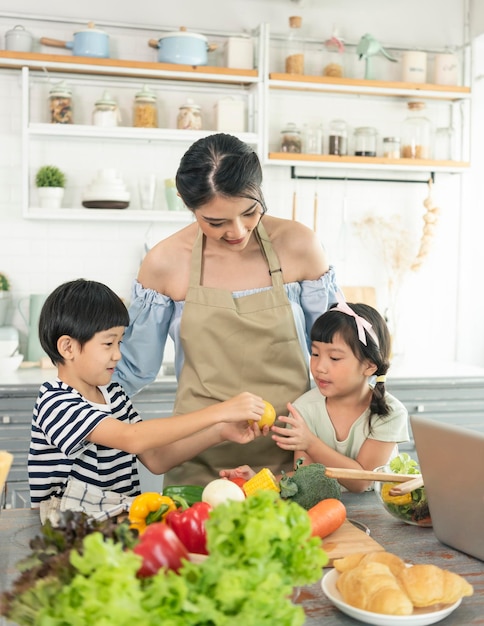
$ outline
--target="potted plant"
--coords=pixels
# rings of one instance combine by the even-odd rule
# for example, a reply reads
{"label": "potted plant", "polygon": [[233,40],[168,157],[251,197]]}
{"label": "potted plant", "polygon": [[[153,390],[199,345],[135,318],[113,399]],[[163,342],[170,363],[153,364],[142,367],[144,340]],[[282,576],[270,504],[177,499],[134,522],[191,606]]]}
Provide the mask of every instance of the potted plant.
{"label": "potted plant", "polygon": [[35,181],[38,189],[40,206],[42,208],[52,208],[57,209],[61,207],[63,197],[66,178],[64,173],[58,167],[51,165],[46,165],[41,167],[37,172]]}
{"label": "potted plant", "polygon": [[10,284],[8,279],[6,275],[0,272],[0,326],[3,326],[5,323],[10,300]]}

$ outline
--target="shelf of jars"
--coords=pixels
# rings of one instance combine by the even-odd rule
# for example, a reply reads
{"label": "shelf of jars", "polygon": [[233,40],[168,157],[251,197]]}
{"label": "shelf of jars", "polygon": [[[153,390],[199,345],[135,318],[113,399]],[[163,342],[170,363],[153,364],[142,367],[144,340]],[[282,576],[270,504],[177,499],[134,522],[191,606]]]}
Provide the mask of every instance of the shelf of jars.
{"label": "shelf of jars", "polygon": [[342,169],[394,171],[437,172],[458,173],[470,167],[470,163],[466,161],[436,160],[431,159],[393,158],[357,156],[318,155],[312,154],[281,152],[270,152],[268,156],[267,165],[273,165],[296,166],[316,168],[318,167],[325,168]]}
{"label": "shelf of jars", "polygon": [[448,86],[426,83],[409,83],[403,82],[360,79],[278,73],[269,73],[269,89],[288,89],[300,91],[314,91],[360,95],[434,99],[453,101],[459,101],[471,98],[471,88],[464,86]]}
{"label": "shelf of jars", "polygon": [[0,50],[0,68],[20,69],[26,67],[32,70],[44,70],[54,72],[63,72],[95,75],[140,78],[160,78],[183,81],[192,81],[227,84],[249,85],[260,81],[258,70],[240,69],[210,66],[190,66],[186,65],[115,59],[101,59],[89,57],[59,55],[39,53],[28,53]]}

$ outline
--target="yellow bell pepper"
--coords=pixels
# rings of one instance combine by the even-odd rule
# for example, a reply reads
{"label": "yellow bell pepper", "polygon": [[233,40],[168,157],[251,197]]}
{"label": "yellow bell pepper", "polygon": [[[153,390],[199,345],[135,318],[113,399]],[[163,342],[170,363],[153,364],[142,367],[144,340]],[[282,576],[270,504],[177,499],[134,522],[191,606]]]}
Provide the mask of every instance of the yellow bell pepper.
{"label": "yellow bell pepper", "polygon": [[412,501],[412,497],[411,493],[409,493],[397,496],[390,495],[389,492],[394,486],[400,483],[384,483],[381,488],[381,497],[384,502],[393,504],[399,506],[410,504]]}
{"label": "yellow bell pepper", "polygon": [[135,497],[130,507],[129,514],[130,527],[138,530],[140,536],[149,524],[156,522],[163,521],[165,517],[169,512],[177,509],[177,505],[173,499],[167,496],[154,492],[145,492]]}

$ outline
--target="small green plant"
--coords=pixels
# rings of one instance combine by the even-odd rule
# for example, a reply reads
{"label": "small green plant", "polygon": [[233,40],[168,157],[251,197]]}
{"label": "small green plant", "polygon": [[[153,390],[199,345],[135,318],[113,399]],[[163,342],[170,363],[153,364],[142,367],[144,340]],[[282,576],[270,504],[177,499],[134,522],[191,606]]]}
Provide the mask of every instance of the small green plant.
{"label": "small green plant", "polygon": [[8,279],[5,274],[1,273],[0,274],[0,293],[1,291],[5,292],[10,290],[10,284]]}
{"label": "small green plant", "polygon": [[50,165],[46,165],[41,167],[37,172],[36,177],[36,187],[64,187],[66,179],[65,175],[58,167]]}

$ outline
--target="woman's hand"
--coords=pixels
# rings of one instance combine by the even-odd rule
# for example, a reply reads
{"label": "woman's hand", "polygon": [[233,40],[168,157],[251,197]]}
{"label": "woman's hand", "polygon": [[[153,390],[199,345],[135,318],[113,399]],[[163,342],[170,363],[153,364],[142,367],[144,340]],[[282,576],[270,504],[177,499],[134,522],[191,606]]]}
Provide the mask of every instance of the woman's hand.
{"label": "woman's hand", "polygon": [[231,441],[236,443],[245,444],[254,441],[256,438],[268,433],[260,430],[256,421],[250,424],[247,421],[243,422],[226,423],[221,423],[217,426],[220,430],[220,435],[223,440]]}
{"label": "woman's hand", "polygon": [[311,443],[315,436],[308,428],[304,420],[290,402],[287,405],[290,415],[286,417],[284,416],[279,417],[278,420],[289,425],[290,429],[276,426],[272,426],[271,430],[273,439],[280,448],[293,451],[298,450],[303,451],[307,451]]}
{"label": "woman's hand", "polygon": [[256,473],[251,467],[247,465],[243,465],[232,469],[224,469],[219,472],[220,477],[229,479],[236,478],[242,478],[248,480],[253,477]]}

